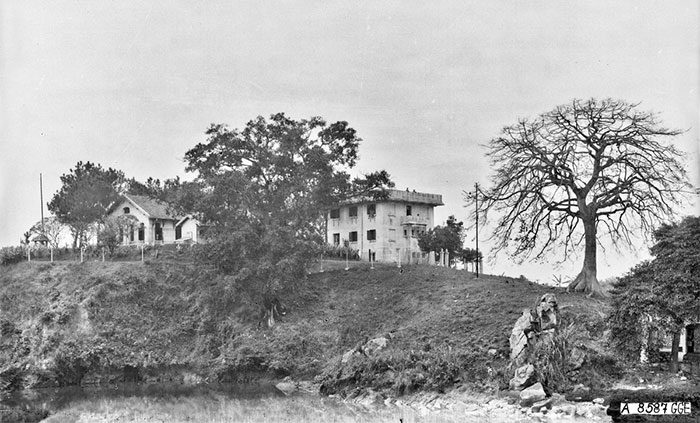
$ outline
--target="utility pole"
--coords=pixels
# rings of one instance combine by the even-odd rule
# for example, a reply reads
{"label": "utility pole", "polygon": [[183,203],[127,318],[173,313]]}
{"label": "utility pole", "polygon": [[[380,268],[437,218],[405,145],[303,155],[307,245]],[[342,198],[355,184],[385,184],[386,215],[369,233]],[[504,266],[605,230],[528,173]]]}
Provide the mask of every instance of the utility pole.
{"label": "utility pole", "polygon": [[42,175],[40,172],[40,192],[41,212],[41,227],[42,237],[45,237],[44,219],[44,215],[43,210],[44,212],[43,193],[43,184]]}
{"label": "utility pole", "polygon": [[476,238],[475,236],[476,242],[476,255],[475,259],[476,277],[477,279],[479,276],[479,267],[480,263],[479,256],[478,236],[479,230],[479,214],[478,197],[480,190],[479,184],[475,182],[475,189],[473,193],[471,192],[467,193],[467,198],[475,200],[475,216]]}

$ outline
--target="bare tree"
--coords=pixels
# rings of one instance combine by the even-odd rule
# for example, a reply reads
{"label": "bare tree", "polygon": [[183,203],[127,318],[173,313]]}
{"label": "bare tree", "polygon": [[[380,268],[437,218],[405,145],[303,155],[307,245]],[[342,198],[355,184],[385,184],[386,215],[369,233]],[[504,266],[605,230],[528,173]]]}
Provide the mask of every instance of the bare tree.
{"label": "bare tree", "polygon": [[637,234],[646,237],[673,213],[675,207],[682,201],[684,192],[690,187],[681,159],[682,153],[665,140],[683,132],[662,126],[655,113],[639,111],[636,104],[610,99],[600,101],[592,100],[574,100],[534,119],[521,119],[517,124],[503,128],[502,135],[490,141],[488,154],[495,173],[492,179],[493,186],[483,193],[483,212],[496,212],[498,222],[492,238],[499,240],[495,250],[508,249],[515,257],[541,259],[558,247],[566,259],[576,246],[585,243],[585,253],[582,271],[569,285],[569,290],[603,293],[597,278],[597,245],[608,239],[616,249],[621,245],[630,245]]}

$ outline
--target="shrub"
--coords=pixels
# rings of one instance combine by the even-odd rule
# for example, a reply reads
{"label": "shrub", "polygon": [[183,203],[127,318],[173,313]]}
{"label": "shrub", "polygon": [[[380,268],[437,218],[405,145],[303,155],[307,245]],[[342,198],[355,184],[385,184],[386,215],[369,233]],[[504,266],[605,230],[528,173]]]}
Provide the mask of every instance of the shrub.
{"label": "shrub", "polygon": [[8,265],[18,263],[23,261],[27,259],[26,252],[26,248],[21,246],[15,246],[13,247],[4,247],[0,248],[0,265]]}

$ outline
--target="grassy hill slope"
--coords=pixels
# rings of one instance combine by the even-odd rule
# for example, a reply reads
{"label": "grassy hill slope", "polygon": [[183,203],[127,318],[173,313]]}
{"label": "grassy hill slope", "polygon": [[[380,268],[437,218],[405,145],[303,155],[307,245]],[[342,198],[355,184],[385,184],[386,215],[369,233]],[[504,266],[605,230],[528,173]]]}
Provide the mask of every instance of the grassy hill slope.
{"label": "grassy hill slope", "polygon": [[[362,364],[344,385],[329,385],[332,392],[345,392],[358,386],[394,389],[400,394],[409,390],[442,389],[461,382],[502,388],[508,379],[508,340],[513,324],[524,309],[532,307],[544,292],[556,293],[566,326],[574,321],[583,343],[602,338],[604,303],[583,296],[517,279],[487,276],[475,279],[473,273],[437,267],[407,266],[402,273],[392,266],[379,266],[371,271],[368,266],[313,274],[278,296],[288,311],[271,330],[261,324],[263,307],[249,293],[249,287],[241,286],[212,270],[183,260],[165,260],[146,263],[26,263],[0,268],[0,388],[11,389],[32,386],[49,386],[129,380],[162,381],[231,381],[264,374],[329,380],[342,354],[372,338],[385,335],[390,339],[389,346],[372,360]],[[590,363],[573,376],[590,380],[599,379],[600,364],[589,359]]]}

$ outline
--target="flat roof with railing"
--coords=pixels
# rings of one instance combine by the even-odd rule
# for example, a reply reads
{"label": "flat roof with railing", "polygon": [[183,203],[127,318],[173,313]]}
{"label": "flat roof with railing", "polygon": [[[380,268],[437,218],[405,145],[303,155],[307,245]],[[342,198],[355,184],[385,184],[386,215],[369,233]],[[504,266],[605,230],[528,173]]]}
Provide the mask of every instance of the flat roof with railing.
{"label": "flat roof with railing", "polygon": [[340,205],[347,205],[372,202],[398,202],[422,204],[437,206],[444,205],[442,201],[442,195],[438,194],[434,194],[405,190],[388,189],[388,198],[381,200],[361,199],[357,198],[348,200]]}

